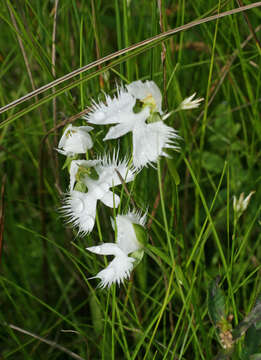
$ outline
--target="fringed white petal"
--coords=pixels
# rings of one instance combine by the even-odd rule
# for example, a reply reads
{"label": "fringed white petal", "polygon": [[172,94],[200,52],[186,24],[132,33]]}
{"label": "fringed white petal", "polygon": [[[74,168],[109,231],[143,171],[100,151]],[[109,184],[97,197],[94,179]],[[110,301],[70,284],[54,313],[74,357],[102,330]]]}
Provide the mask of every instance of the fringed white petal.
{"label": "fringed white petal", "polygon": [[88,193],[84,193],[77,191],[73,191],[65,195],[64,201],[64,205],[60,209],[61,213],[72,226],[78,228],[78,235],[83,236],[92,231],[95,221],[97,200]]}
{"label": "fringed white petal", "polygon": [[146,223],[147,219],[147,210],[146,210],[143,215],[141,210],[129,210],[127,214],[125,216],[133,223],[139,224],[140,225],[144,227]]}
{"label": "fringed white petal", "polygon": [[136,260],[132,258],[125,255],[120,257],[115,257],[115,259],[103,270],[98,273],[94,278],[98,278],[102,281],[100,282],[99,287],[103,288],[107,287],[109,288],[113,283],[117,283],[119,285],[124,282],[125,279],[129,279],[131,271],[133,270],[133,262]]}
{"label": "fringed white petal", "polygon": [[111,243],[103,244],[102,245],[88,248],[86,249],[97,254],[104,255],[114,255],[115,257],[104,270],[100,271],[97,275],[91,278],[99,278],[101,281],[99,287],[103,288],[107,287],[109,288],[113,283],[117,283],[119,285],[124,282],[125,279],[128,279],[133,268],[133,262],[136,260],[130,257],[129,257],[115,244]]}
{"label": "fringed white petal", "polygon": [[128,92],[136,98],[142,101],[147,98],[151,96],[153,99],[155,103],[157,111],[161,114],[163,113],[162,110],[162,96],[160,90],[154,81],[148,81],[148,80],[144,82],[144,83],[140,80],[132,82],[128,85],[126,85]]}
{"label": "fringed white petal", "polygon": [[93,110],[88,114],[84,116],[84,119],[93,124],[101,125],[117,123],[123,123],[125,114],[132,114],[132,110],[135,104],[136,100],[127,90],[120,86],[117,90],[117,96],[111,97],[106,94],[106,105],[102,102],[97,103],[93,101]]}
{"label": "fringed white petal", "polygon": [[121,180],[117,172],[118,171],[122,178],[126,183],[134,180],[135,173],[135,169],[131,166],[128,165],[129,160],[125,157],[122,161],[118,159],[118,151],[113,153],[112,157],[106,155],[101,159],[101,163],[96,166],[96,170],[99,175],[99,181],[107,183],[110,187],[119,185],[121,184]]}
{"label": "fringed white petal", "polygon": [[[143,215],[138,211],[130,211],[125,215],[117,215],[116,219],[117,231],[117,238],[116,243],[104,243],[100,245],[87,248],[88,251],[101,255],[113,255],[115,257],[104,270],[100,271],[97,275],[91,278],[99,278],[101,281],[99,285],[101,288],[109,287],[114,283],[121,284],[126,279],[128,279],[133,268],[134,263],[137,259],[128,256],[128,254],[141,250],[142,246],[138,241],[133,224],[137,224],[144,227],[147,213]],[[112,219],[112,226],[115,227],[114,221]]]}
{"label": "fringed white petal", "polygon": [[152,163],[156,162],[159,156],[166,156],[166,153],[164,153],[163,148],[169,148],[178,149],[178,146],[176,145],[176,141],[179,137],[174,129],[166,125],[162,121],[158,121],[158,122],[147,124],[140,126],[135,127],[133,134],[133,163],[136,168],[140,168],[148,165],[152,165]]}

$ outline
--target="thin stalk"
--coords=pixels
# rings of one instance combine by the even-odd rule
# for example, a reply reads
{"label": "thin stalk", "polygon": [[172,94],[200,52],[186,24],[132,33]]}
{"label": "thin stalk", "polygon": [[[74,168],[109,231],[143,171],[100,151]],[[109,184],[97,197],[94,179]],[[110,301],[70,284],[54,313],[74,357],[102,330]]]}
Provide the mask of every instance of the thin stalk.
{"label": "thin stalk", "polygon": [[161,180],[161,176],[160,161],[158,160],[157,166],[158,180],[160,195],[162,211],[163,218],[165,230],[166,235],[169,249],[172,262],[172,263],[174,267],[175,262],[174,257],[174,252],[172,247],[171,240],[169,232],[167,218],[165,209],[165,205],[163,192]]}
{"label": "thin stalk", "polygon": [[199,25],[205,23],[215,20],[220,19],[229,15],[235,14],[255,8],[261,6],[261,1],[234,9],[217,14],[201,19],[193,21],[187,24],[181,26],[177,28],[169,30],[165,32],[152,37],[120,50],[93,62],[88,64],[69,73],[39,88],[4,106],[0,109],[0,113],[3,113],[8,110],[42,93],[84,72],[115,58],[128,52],[136,49],[141,48],[149,44],[155,43],[155,45],[163,40],[166,40],[168,37],[180,32],[184,31]]}

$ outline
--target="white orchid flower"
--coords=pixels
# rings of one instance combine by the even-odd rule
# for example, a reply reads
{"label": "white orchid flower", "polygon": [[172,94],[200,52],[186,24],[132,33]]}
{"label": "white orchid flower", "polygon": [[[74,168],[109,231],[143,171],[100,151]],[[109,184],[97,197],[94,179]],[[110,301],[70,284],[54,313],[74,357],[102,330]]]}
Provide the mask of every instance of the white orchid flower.
{"label": "white orchid flower", "polygon": [[[124,280],[129,278],[130,274],[133,269],[135,260],[136,262],[138,257],[133,257],[135,252],[142,252],[140,260],[143,254],[143,245],[139,240],[135,229],[135,225],[142,227],[143,229],[146,221],[146,214],[142,216],[137,212],[130,212],[126,215],[117,215],[115,220],[117,228],[117,236],[116,243],[104,243],[98,246],[88,247],[87,250],[96,254],[103,255],[114,255],[114,259],[110,262],[108,266],[90,279],[99,278],[101,281],[99,285],[102,288],[109,287],[114,283],[121,284]],[[112,224],[114,229],[114,223],[112,219]]]}
{"label": "white orchid flower", "polygon": [[89,133],[93,128],[89,126],[83,126],[77,127],[73,126],[70,124],[65,130],[59,142],[57,151],[62,154],[68,156],[72,157],[76,154],[86,153],[88,149],[92,148],[93,144],[91,137]]}
{"label": "white orchid flower", "polygon": [[183,110],[194,109],[192,108],[197,108],[204,99],[205,98],[198,98],[194,100],[192,99],[196,96],[196,92],[189,97],[185,98],[179,106],[179,109]]}
{"label": "white orchid flower", "polygon": [[[159,156],[167,156],[163,149],[168,148],[179,149],[175,142],[179,137],[174,129],[164,124],[161,120],[159,113],[162,114],[161,104],[163,99],[157,86],[154,82],[150,81],[143,83],[139,80],[126,86],[127,90],[124,87],[118,88],[117,95],[112,98],[106,95],[106,104],[102,103],[94,103],[93,111],[84,117],[89,123],[102,125],[113,124],[119,124],[110,128],[104,140],[115,139],[120,137],[132,131],[133,139],[133,163],[136,168],[141,168],[157,161]],[[134,112],[134,107],[138,99],[144,104],[139,112]]]}
{"label": "white orchid flower", "polygon": [[[65,196],[64,203],[61,209],[62,214],[67,218],[68,223],[71,223],[73,227],[78,227],[78,234],[83,236],[93,230],[95,221],[97,202],[99,200],[109,207],[118,207],[120,202],[120,197],[111,191],[110,188],[121,184],[121,179],[119,178],[119,174],[126,183],[134,180],[135,172],[133,168],[128,166],[128,162],[126,158],[121,161],[118,160],[118,154],[114,153],[112,159],[106,155],[104,157],[97,160],[74,160],[71,162],[70,173],[70,192]],[[74,190],[75,184],[86,187],[87,192],[78,191],[77,186]]]}

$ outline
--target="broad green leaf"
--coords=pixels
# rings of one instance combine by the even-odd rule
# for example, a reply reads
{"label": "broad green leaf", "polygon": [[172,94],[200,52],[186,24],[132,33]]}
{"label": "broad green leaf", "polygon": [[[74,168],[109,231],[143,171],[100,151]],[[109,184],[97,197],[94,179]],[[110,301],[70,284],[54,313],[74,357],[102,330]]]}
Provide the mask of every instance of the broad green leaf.
{"label": "broad green leaf", "polygon": [[260,331],[261,321],[261,301],[260,296],[259,296],[255,305],[248,315],[243,319],[233,332],[233,336],[234,340],[236,340],[246,333],[246,332],[254,323],[255,328],[259,331]]}
{"label": "broad green leaf", "polygon": [[261,330],[257,330],[255,326],[253,325],[251,325],[247,331],[246,334],[244,344],[245,342],[245,346],[243,352],[246,356],[250,357],[249,356],[256,353],[260,350],[261,340]]}
{"label": "broad green leaf", "polygon": [[165,252],[164,252],[158,248],[149,244],[148,243],[147,247],[151,252],[161,258],[161,260],[162,260],[170,266],[172,266],[171,259],[167,256]]}
{"label": "broad green leaf", "polygon": [[167,165],[171,175],[177,187],[180,183],[180,178],[175,165],[177,164],[172,160],[174,159],[168,159],[167,157]]}
{"label": "broad green leaf", "polygon": [[89,302],[91,313],[92,321],[94,330],[96,335],[98,336],[102,333],[103,329],[103,315],[100,308],[100,304],[98,302],[96,297],[92,294],[91,293]]}
{"label": "broad green leaf", "polygon": [[220,322],[224,321],[226,313],[225,310],[225,297],[223,292],[218,285],[218,280],[213,280],[215,281],[212,281],[209,287],[208,294],[208,309],[209,315],[214,325],[217,326],[221,323]]}
{"label": "broad green leaf", "polygon": [[223,159],[217,154],[205,151],[202,156],[202,166],[207,170],[211,172],[217,173],[221,173],[224,166],[224,159]]}

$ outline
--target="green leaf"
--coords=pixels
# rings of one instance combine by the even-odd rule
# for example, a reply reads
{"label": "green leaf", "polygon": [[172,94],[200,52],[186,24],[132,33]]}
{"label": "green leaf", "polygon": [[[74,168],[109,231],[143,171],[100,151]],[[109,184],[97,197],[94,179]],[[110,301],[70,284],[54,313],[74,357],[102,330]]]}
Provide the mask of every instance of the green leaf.
{"label": "green leaf", "polygon": [[238,326],[234,329],[233,334],[233,339],[236,340],[246,333],[247,329],[248,330],[253,324],[257,330],[257,331],[261,331],[260,329],[261,325],[261,303],[260,294],[258,298],[255,305],[248,315],[243,319]]}
{"label": "green leaf", "polygon": [[258,352],[260,344],[261,344],[261,330],[257,330],[255,326],[253,325],[251,325],[247,331],[246,334],[244,344],[245,342],[245,345],[244,352],[249,356]]}
{"label": "green leaf", "polygon": [[214,112],[215,114],[214,127],[217,135],[222,136],[227,140],[236,135],[239,131],[241,127],[241,125],[237,122],[233,122],[233,119],[231,115],[231,109],[228,103],[227,102],[223,102],[217,106]]}
{"label": "green leaf", "polygon": [[208,294],[208,310],[211,320],[215,326],[217,326],[223,321],[224,321],[226,313],[225,312],[225,297],[223,291],[219,288],[218,283],[218,279],[217,279],[213,281],[212,281],[209,287]]}
{"label": "green leaf", "polygon": [[98,336],[102,333],[103,329],[103,315],[101,311],[101,309],[96,297],[92,294],[90,295],[89,303],[91,312],[91,315],[94,331],[97,337]]}
{"label": "green leaf", "polygon": [[152,253],[156,255],[162,260],[170,266],[172,266],[172,263],[170,258],[162,251],[158,248],[149,244],[148,243],[147,247]]}
{"label": "green leaf", "polygon": [[254,354],[250,356],[250,360],[261,360],[261,353],[258,353]]}
{"label": "green leaf", "polygon": [[176,162],[173,161],[173,159],[168,159],[167,157],[167,165],[171,175],[177,187],[180,183],[180,178],[178,173],[176,169]]}
{"label": "green leaf", "polygon": [[211,172],[218,173],[222,172],[224,165],[224,159],[222,159],[219,155],[205,151],[202,155],[202,166],[207,170]]}

